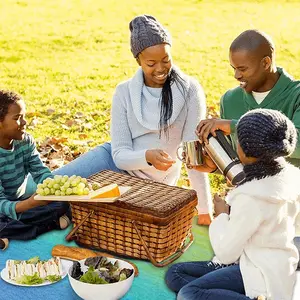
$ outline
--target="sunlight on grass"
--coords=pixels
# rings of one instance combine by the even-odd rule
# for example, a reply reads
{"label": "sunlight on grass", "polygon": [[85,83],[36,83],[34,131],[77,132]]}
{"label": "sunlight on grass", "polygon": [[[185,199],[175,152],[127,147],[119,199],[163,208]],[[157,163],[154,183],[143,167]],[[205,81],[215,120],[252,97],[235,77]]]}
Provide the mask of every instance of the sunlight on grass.
{"label": "sunlight on grass", "polygon": [[[109,139],[110,102],[116,85],[129,77],[135,72],[137,65],[130,52],[128,23],[137,14],[152,14],[169,29],[173,38],[173,61],[187,73],[197,78],[205,89],[209,111],[213,113],[217,112],[220,97],[228,89],[236,85],[228,59],[228,49],[231,42],[239,33],[250,28],[257,28],[265,31],[273,37],[277,47],[277,62],[295,77],[300,77],[300,69],[296,60],[300,53],[299,17],[300,5],[299,1],[215,1],[177,0],[153,1],[133,0],[126,1],[80,0],[54,0],[50,1],[34,0],[22,1],[6,0],[0,2],[1,17],[0,22],[0,57],[1,69],[0,74],[1,88],[16,90],[25,97],[28,112],[33,116],[38,114],[39,122],[31,132],[36,139],[43,140],[48,136],[65,136],[74,139],[79,139],[79,134],[85,132],[88,136],[89,146],[92,147]],[[92,124],[92,128],[74,128],[66,129],[63,125],[67,119],[72,118],[76,112],[83,112]],[[48,108],[53,108],[56,112],[50,116],[46,114]]]}

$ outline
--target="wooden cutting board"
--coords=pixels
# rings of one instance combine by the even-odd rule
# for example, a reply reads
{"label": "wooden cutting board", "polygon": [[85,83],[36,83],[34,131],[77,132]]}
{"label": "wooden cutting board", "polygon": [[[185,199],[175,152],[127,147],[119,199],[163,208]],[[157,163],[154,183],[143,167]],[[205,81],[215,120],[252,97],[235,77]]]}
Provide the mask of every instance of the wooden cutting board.
{"label": "wooden cutting board", "polygon": [[[81,196],[77,195],[61,196],[50,195],[44,196],[39,195],[34,195],[34,200],[56,201],[60,201],[77,202],[100,202],[111,203],[116,201],[119,197],[103,198],[91,198],[90,195],[85,195]],[[122,195],[128,191],[132,187],[126,186],[119,186],[120,194]]]}

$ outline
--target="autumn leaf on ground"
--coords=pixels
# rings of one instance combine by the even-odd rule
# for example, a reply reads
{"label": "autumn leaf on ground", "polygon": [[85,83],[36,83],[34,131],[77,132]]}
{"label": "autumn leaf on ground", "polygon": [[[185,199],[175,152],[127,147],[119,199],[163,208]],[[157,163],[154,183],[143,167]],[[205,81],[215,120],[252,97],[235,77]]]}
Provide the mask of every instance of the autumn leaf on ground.
{"label": "autumn leaf on ground", "polygon": [[75,113],[74,118],[83,118],[84,116],[85,115],[81,112],[76,112],[76,115]]}
{"label": "autumn leaf on ground", "polygon": [[75,145],[78,143],[80,144],[78,146],[84,147],[88,146],[86,141],[73,141],[63,137],[59,138],[52,137],[47,139],[41,143],[37,143],[38,150],[40,154],[42,161],[52,170],[62,166],[67,163],[73,160],[87,150],[82,151],[74,150],[72,151],[69,146],[65,145],[68,143]]}
{"label": "autumn leaf on ground", "polygon": [[87,136],[89,135],[83,133],[79,134],[79,136],[80,139],[85,139],[89,137]]}
{"label": "autumn leaf on ground", "polygon": [[65,123],[64,125],[68,127],[71,127],[76,124],[75,120],[70,120],[69,118]]}
{"label": "autumn leaf on ground", "polygon": [[55,111],[56,110],[52,108],[48,108],[50,109],[47,109],[47,115],[52,115]]}
{"label": "autumn leaf on ground", "polygon": [[33,129],[40,123],[41,123],[35,116],[31,121],[27,127],[29,129]]}

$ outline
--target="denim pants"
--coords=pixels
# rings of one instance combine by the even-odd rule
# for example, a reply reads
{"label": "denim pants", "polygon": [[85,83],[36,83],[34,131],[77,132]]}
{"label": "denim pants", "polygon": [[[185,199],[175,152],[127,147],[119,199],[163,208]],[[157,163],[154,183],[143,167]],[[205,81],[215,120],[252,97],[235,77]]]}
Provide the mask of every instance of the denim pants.
{"label": "denim pants", "polygon": [[[127,174],[127,172],[123,170],[118,169],[115,164],[112,157],[111,150],[111,143],[105,143],[87,152],[76,159],[58,169],[54,170],[52,173],[55,175],[66,175],[70,176],[75,175],[87,178],[90,176],[103,170],[111,170],[119,173],[123,173]],[[26,190],[26,194],[32,195],[36,189],[36,185],[30,174],[28,178]]]}
{"label": "denim pants", "polygon": [[216,263],[210,261],[206,262],[188,262],[175,264],[168,269],[166,276],[166,285],[172,290],[177,293],[177,300],[197,300],[201,299],[210,300],[249,300],[250,298],[245,295],[244,285],[239,265],[232,265],[226,266]]}
{"label": "denim pants", "polygon": [[[67,202],[51,202],[49,205],[35,208],[20,214],[18,220],[11,219],[4,215],[0,215],[0,237],[22,240],[27,240],[32,239],[43,233],[56,228],[59,217],[66,213],[71,218],[69,206]],[[122,173],[126,173],[126,172],[117,168],[113,161],[111,153],[111,147],[110,143],[105,143],[105,144],[98,146],[66,165],[54,171],[53,174],[70,176],[74,175],[78,175],[86,178],[93,174],[106,169]],[[30,197],[36,190],[36,184],[29,174],[24,199]]]}
{"label": "denim pants", "polygon": [[59,218],[65,214],[71,219],[70,208],[68,202],[52,202],[49,204],[44,206],[36,207],[22,213],[18,214],[18,220],[12,219],[5,215],[0,214],[0,238],[7,238],[17,240],[30,240],[35,238],[39,235],[54,229],[59,229]]}
{"label": "denim pants", "polygon": [[66,165],[54,171],[53,174],[73,176],[71,175],[77,175],[86,178],[94,174],[103,170],[110,170],[121,173],[128,173],[124,171],[117,168],[113,160],[111,152],[111,143],[106,143],[98,146],[77,158]]}

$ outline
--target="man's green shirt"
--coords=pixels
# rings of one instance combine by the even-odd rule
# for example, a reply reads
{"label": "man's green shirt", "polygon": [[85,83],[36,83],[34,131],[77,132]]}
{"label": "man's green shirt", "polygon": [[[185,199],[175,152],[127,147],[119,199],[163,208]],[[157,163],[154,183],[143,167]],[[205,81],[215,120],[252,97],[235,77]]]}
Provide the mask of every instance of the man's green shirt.
{"label": "man's green shirt", "polygon": [[221,119],[228,119],[232,120],[231,125],[231,138],[234,148],[236,148],[236,143],[237,139],[236,132],[236,125],[239,118],[248,111],[258,108],[262,108],[278,110],[287,116],[294,124],[298,132],[298,139],[297,146],[293,154],[287,159],[293,164],[300,167],[300,87],[300,81],[296,81],[286,72],[281,68],[276,68],[280,76],[277,82],[265,99],[259,104],[257,103],[252,94],[245,92],[240,86],[226,92],[221,99]]}

